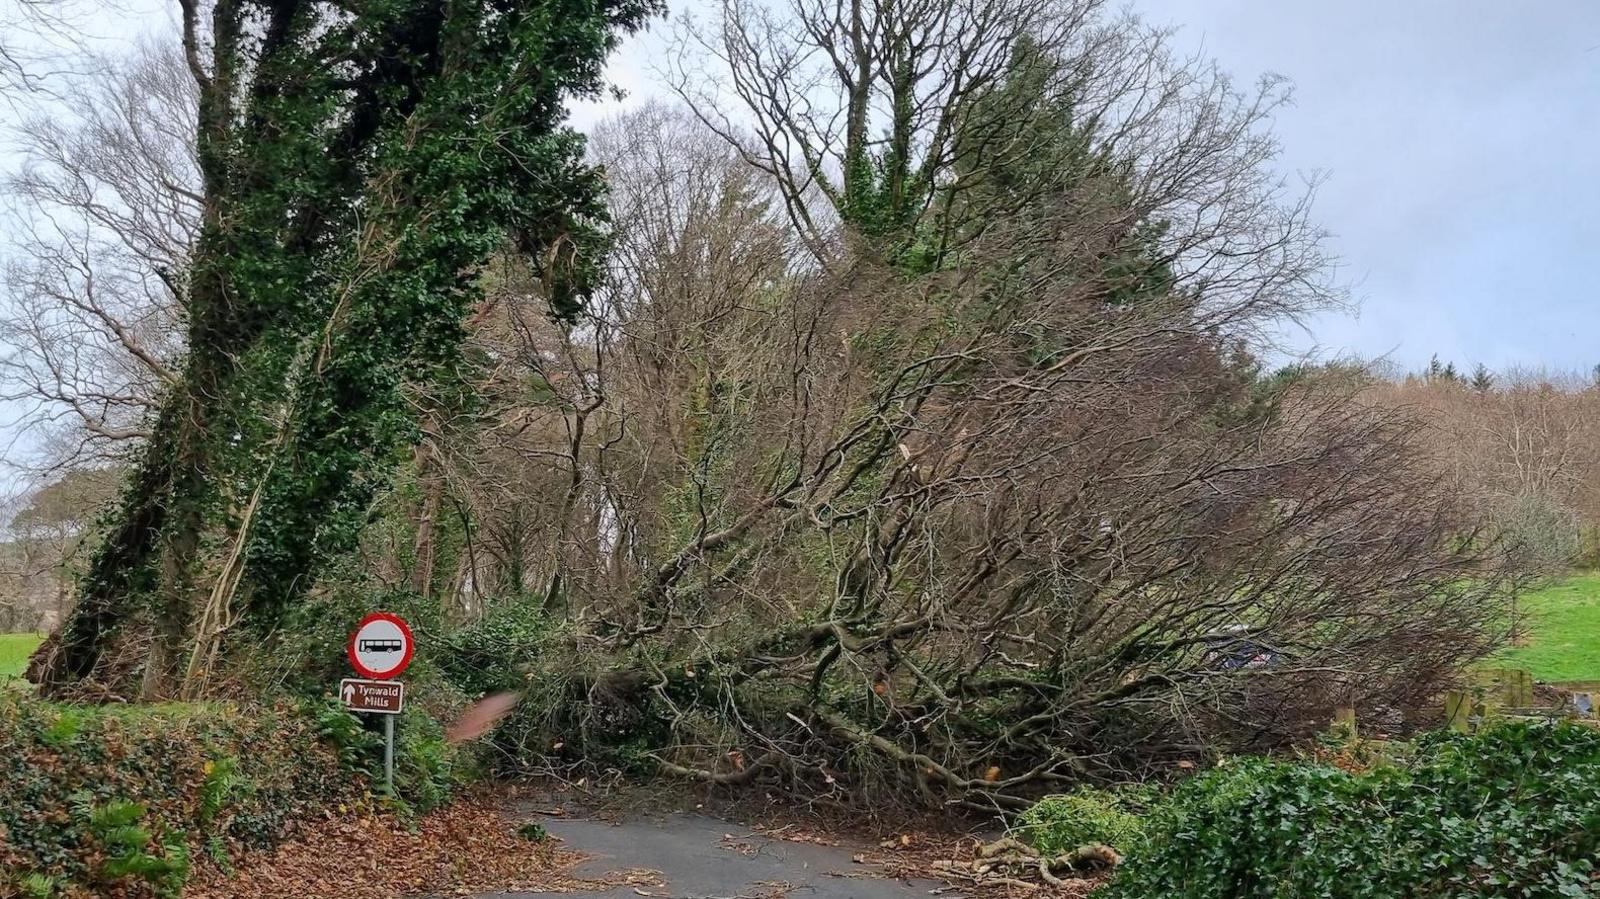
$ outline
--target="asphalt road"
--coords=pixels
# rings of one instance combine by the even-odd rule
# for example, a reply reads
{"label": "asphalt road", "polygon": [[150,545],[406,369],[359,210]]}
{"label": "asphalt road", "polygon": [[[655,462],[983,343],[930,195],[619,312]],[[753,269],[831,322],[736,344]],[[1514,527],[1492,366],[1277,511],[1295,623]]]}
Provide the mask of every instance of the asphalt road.
{"label": "asphalt road", "polygon": [[[568,847],[591,856],[575,873],[580,877],[601,877],[611,872],[648,868],[660,873],[664,884],[615,887],[602,892],[571,894],[577,899],[776,899],[926,899],[942,885],[933,882],[892,879],[871,866],[851,861],[857,849],[779,840],[726,821],[698,814],[641,815],[616,823],[598,820],[532,816]],[[510,899],[534,895],[526,893],[483,894],[476,899]],[[957,899],[953,893],[944,892],[945,899]]]}

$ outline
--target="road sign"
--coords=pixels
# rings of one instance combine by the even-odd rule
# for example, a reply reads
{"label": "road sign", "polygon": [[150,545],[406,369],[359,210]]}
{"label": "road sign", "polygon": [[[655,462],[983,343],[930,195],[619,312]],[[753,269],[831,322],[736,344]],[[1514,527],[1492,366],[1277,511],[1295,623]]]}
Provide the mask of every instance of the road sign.
{"label": "road sign", "polygon": [[364,678],[378,680],[390,679],[399,676],[410,663],[415,649],[412,633],[405,621],[393,613],[379,612],[364,617],[350,637],[347,653],[352,666]]}
{"label": "road sign", "polygon": [[350,711],[392,715],[398,715],[403,710],[404,688],[402,682],[378,680],[345,679],[340,682],[339,696],[344,706]]}

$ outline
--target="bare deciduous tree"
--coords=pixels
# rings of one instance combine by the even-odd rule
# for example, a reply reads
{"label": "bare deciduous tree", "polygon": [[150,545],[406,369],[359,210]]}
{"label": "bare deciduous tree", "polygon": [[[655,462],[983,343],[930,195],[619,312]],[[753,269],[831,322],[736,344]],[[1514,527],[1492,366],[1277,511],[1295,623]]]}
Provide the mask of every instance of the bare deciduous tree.
{"label": "bare deciduous tree", "polygon": [[26,491],[4,507],[4,539],[0,541],[0,632],[48,629],[58,625],[70,608],[71,592],[97,536],[95,528],[96,517],[115,494],[120,481],[120,472],[109,469],[75,469]]}
{"label": "bare deciduous tree", "polygon": [[938,262],[993,220],[1015,213],[1017,206],[1091,177],[1114,178],[1122,197],[1120,226],[1160,229],[1159,252],[1191,289],[1205,294],[1241,328],[1262,317],[1296,315],[1343,297],[1330,278],[1322,231],[1309,218],[1311,190],[1291,195],[1269,165],[1278,149],[1267,125],[1290,94],[1284,80],[1269,76],[1245,91],[1207,60],[1176,55],[1167,33],[1126,14],[1107,14],[1101,0],[895,0],[786,0],[774,9],[755,0],[727,0],[710,26],[683,21],[668,82],[706,125],[737,149],[742,160],[773,177],[798,232],[819,259],[827,260],[835,222],[868,236],[915,243]]}
{"label": "bare deciduous tree", "polygon": [[21,96],[46,92],[53,77],[68,73],[70,67],[62,63],[62,46],[76,44],[76,28],[84,11],[63,0],[4,0],[0,5],[0,103],[12,104]]}
{"label": "bare deciduous tree", "polygon": [[161,393],[171,383],[182,348],[182,282],[199,219],[198,176],[193,151],[195,87],[175,46],[144,44],[127,57],[102,60],[103,76],[67,84],[62,99],[50,101],[52,112],[29,117],[20,127],[23,167],[5,183],[12,202],[8,223],[14,236],[4,271],[10,299],[0,318],[8,349],[0,363],[8,398],[25,408],[23,424],[36,428],[41,464],[50,468],[103,461],[142,437]]}
{"label": "bare deciduous tree", "polygon": [[1370,402],[1410,410],[1429,423],[1428,444],[1472,501],[1543,571],[1560,571],[1573,562],[1581,550],[1581,537],[1600,529],[1600,423],[1600,391],[1590,377],[1517,368],[1480,379],[1477,388],[1460,379],[1428,374],[1372,378],[1366,395]]}

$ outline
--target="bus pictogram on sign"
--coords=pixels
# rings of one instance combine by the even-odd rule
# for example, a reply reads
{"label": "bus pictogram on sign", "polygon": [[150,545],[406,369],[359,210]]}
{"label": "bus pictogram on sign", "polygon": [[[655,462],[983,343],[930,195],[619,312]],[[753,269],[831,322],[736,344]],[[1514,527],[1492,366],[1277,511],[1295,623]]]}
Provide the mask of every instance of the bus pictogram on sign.
{"label": "bus pictogram on sign", "polygon": [[410,628],[402,618],[392,613],[378,612],[364,617],[351,636],[347,650],[348,657],[355,671],[365,679],[384,680],[398,677],[410,663],[415,650],[414,639]]}

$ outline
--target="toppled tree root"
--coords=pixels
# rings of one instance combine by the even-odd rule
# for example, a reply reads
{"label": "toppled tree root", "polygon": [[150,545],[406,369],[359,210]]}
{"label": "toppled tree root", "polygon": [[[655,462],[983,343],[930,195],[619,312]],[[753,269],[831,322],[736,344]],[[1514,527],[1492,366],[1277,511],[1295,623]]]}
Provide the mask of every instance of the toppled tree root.
{"label": "toppled tree root", "polygon": [[970,861],[940,861],[932,863],[934,870],[946,876],[955,875],[978,882],[986,882],[1033,890],[1039,886],[1026,878],[1035,877],[1047,885],[1058,889],[1072,885],[1055,872],[1062,871],[1076,872],[1097,868],[1115,868],[1121,861],[1121,856],[1112,847],[1097,843],[1087,844],[1054,856],[1043,856],[1034,848],[1013,838],[1006,837],[978,848],[974,859]]}

